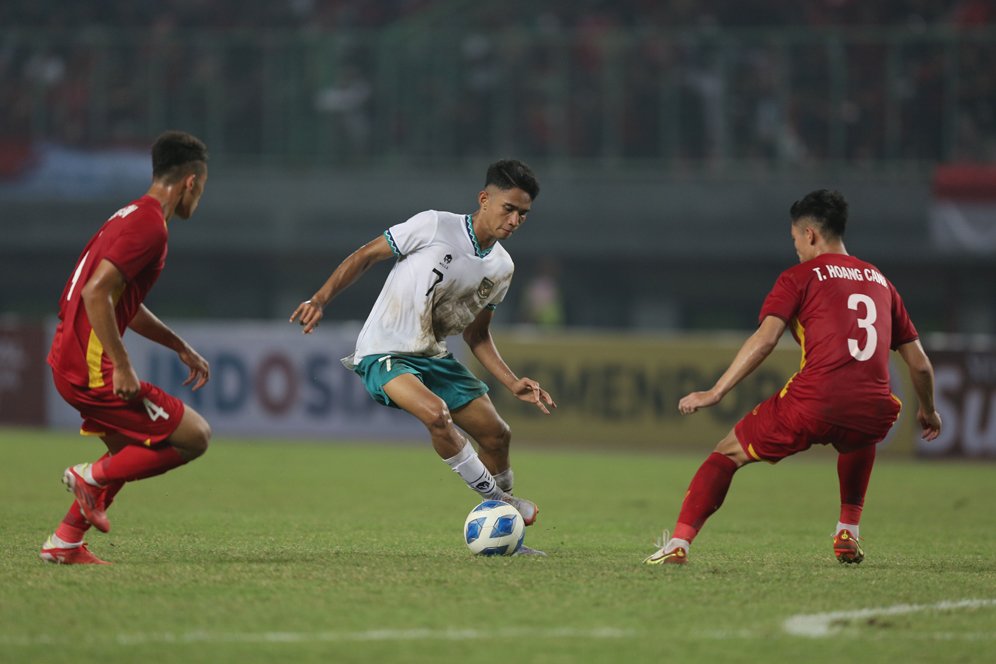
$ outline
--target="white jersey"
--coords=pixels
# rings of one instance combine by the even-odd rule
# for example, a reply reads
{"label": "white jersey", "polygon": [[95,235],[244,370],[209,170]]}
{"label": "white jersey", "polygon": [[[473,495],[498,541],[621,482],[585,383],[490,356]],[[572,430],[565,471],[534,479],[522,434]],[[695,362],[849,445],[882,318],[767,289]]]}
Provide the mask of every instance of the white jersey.
{"label": "white jersey", "polygon": [[481,250],[472,226],[470,215],[460,215],[448,212],[430,210],[419,213],[402,223],[391,227],[384,234],[398,259],[391,271],[360,333],[354,354],[342,361],[349,369],[368,355],[399,354],[440,357],[447,353],[446,338],[460,333],[487,307],[493,308],[504,299],[512,279],[514,265],[507,251],[497,242],[487,250]]}

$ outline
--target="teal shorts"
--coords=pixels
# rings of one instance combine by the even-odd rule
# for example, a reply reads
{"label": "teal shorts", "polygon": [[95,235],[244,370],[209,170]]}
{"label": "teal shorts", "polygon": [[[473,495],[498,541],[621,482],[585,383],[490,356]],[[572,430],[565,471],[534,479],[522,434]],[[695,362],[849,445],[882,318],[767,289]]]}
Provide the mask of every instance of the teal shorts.
{"label": "teal shorts", "polygon": [[383,386],[401,374],[413,374],[431,391],[442,399],[451,411],[455,411],[488,392],[488,387],[450,354],[440,358],[435,358],[407,355],[372,355],[365,357],[355,366],[354,370],[361,378],[367,391],[376,402],[392,407],[398,408],[383,390]]}

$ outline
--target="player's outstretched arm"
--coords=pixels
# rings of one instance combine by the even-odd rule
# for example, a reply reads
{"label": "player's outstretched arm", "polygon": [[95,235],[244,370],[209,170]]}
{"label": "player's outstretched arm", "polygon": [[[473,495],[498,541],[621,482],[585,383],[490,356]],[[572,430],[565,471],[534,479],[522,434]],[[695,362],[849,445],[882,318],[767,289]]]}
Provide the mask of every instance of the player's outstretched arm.
{"label": "player's outstretched arm", "polygon": [[693,392],[680,399],[678,409],[683,414],[691,414],[699,409],[715,405],[744,378],[760,365],[776,346],[786,327],[786,322],[774,316],[766,316],[759,327],[744,343],[728,368],[711,389],[699,392]]}
{"label": "player's outstretched arm", "polygon": [[144,337],[176,352],[181,362],[189,368],[189,374],[183,385],[193,384],[192,390],[196,391],[205,385],[210,378],[210,368],[208,362],[196,351],[156,316],[143,304],[139,308],[135,316],[129,324],[129,328]]}
{"label": "player's outstretched arm", "polygon": [[81,290],[80,294],[91,326],[113,365],[113,392],[126,401],[132,399],[140,392],[140,382],[133,368],[117,327],[115,312],[114,293],[120,293],[125,287],[127,282],[122,272],[112,263],[106,259],[102,259],[87,282]]}
{"label": "player's outstretched arm", "polygon": [[537,381],[527,377],[517,377],[500,356],[490,332],[490,325],[493,315],[492,310],[485,308],[463,332],[463,338],[479,362],[508,389],[519,399],[534,405],[545,414],[550,414],[550,408],[556,408],[556,404],[548,392],[543,389]]}
{"label": "player's outstretched arm", "polygon": [[341,263],[318,291],[307,300],[301,303],[292,314],[289,320],[291,323],[298,321],[303,328],[303,334],[309,334],[316,328],[323,317],[324,307],[341,292],[351,285],[374,264],[395,256],[386,238],[380,235],[354,252]]}
{"label": "player's outstretched arm", "polygon": [[934,395],[934,375],[932,365],[918,339],[902,345],[896,349],[908,366],[910,375],[919,403],[917,418],[922,430],[922,439],[929,441],[936,439],[941,430],[941,419],[935,408]]}

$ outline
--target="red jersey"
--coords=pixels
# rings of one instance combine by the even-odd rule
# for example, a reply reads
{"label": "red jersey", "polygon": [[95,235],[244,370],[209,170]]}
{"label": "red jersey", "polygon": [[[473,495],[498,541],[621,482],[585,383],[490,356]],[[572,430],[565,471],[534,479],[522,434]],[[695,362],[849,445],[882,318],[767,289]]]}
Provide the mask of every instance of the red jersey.
{"label": "red jersey", "polygon": [[759,316],[760,321],[770,315],[784,320],[802,349],[801,367],[781,391],[781,396],[811,416],[828,423],[865,432],[881,431],[884,419],[891,423],[898,414],[898,403],[890,392],[889,351],[919,338],[896,288],[873,265],[851,256],[840,254],[824,254],[784,271],[765,300]]}
{"label": "red jersey", "polygon": [[115,295],[115,315],[119,333],[123,334],[163,269],[167,252],[168,231],[160,203],[152,196],[144,196],[114,213],[88,242],[61,296],[59,320],[47,361],[53,370],[71,384],[93,388],[112,384],[113,367],[91,325],[80,293],[102,260],[107,259],[119,269],[127,281],[123,290]]}

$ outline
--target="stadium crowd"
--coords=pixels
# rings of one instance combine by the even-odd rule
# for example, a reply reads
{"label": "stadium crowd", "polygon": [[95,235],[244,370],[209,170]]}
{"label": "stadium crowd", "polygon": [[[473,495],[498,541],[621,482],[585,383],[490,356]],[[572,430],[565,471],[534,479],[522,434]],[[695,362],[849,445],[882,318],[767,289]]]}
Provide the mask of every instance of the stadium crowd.
{"label": "stadium crowd", "polygon": [[[267,3],[109,0],[99,3],[7,1],[0,9],[0,151],[22,150],[25,138],[71,146],[144,145],[162,124],[192,126],[225,152],[262,156],[296,149],[281,129],[293,125],[319,129],[309,134],[332,136],[331,142],[298,137],[302,151],[327,149],[344,161],[391,153],[436,157],[487,154],[511,148],[525,157],[618,158],[698,162],[730,159],[786,165],[835,160],[857,163],[888,161],[992,161],[996,151],[996,38],[974,29],[996,20],[996,3],[990,0],[939,3],[926,0],[825,0],[809,3],[774,0],[745,4],[736,0],[656,2],[652,0],[560,0],[537,7],[525,0],[496,3],[429,0],[288,0]],[[382,74],[392,66],[400,72],[393,79]]]}
{"label": "stadium crowd", "polygon": [[960,0],[949,4],[927,0],[881,0],[873,3],[860,0],[823,0],[801,3],[790,0],[767,0],[745,3],[739,0],[676,0],[664,3],[653,0],[554,0],[537,5],[529,0],[511,0],[501,3],[481,3],[468,0],[288,0],[249,4],[238,0],[218,0],[208,3],[191,0],[104,0],[98,3],[82,3],[75,0],[52,0],[43,4],[30,0],[9,0],[0,7],[0,27],[146,27],[165,20],[184,27],[213,28],[375,28],[406,20],[427,20],[437,24],[454,23],[461,26],[484,22],[493,27],[552,23],[565,28],[595,25],[667,27],[700,25],[705,22],[728,27],[819,26],[859,25],[868,26],[918,25],[940,23],[963,25],[987,24],[996,18],[996,7],[991,0]]}

